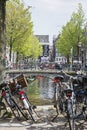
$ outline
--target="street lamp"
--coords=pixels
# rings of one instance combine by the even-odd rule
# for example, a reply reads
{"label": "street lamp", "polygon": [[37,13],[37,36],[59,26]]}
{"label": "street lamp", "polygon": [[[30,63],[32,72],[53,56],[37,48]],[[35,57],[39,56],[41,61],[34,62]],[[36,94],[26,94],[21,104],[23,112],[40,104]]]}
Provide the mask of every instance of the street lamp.
{"label": "street lamp", "polygon": [[78,44],[78,61],[81,62],[81,49],[82,43],[80,41]]}
{"label": "street lamp", "polygon": [[81,69],[84,70],[85,64],[85,57],[84,50],[85,52],[85,48],[82,44],[81,51]]}
{"label": "street lamp", "polygon": [[71,55],[71,64],[70,67],[72,71],[73,59],[73,46],[70,51]]}

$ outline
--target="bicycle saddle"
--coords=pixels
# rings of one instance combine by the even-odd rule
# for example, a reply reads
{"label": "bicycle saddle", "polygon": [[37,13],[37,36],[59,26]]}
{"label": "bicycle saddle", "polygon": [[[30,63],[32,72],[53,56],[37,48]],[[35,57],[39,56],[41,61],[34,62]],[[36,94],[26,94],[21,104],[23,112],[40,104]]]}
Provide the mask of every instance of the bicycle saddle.
{"label": "bicycle saddle", "polygon": [[58,76],[54,77],[54,80],[57,81],[63,81],[64,77],[61,75],[56,75]]}

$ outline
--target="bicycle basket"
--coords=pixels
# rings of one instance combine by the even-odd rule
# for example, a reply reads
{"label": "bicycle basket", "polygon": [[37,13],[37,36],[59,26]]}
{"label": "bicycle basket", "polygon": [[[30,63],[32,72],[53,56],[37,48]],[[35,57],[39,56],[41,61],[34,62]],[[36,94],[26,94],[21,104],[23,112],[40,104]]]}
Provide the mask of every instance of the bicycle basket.
{"label": "bicycle basket", "polygon": [[28,86],[27,80],[26,79],[24,75],[23,74],[16,77],[18,84],[22,86],[23,88]]}

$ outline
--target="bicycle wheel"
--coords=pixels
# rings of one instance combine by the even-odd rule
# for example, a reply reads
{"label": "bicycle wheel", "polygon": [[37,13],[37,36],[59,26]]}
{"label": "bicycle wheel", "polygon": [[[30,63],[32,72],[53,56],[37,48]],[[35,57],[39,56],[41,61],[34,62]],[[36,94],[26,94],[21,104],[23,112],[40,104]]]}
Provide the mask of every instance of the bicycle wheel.
{"label": "bicycle wheel", "polygon": [[4,117],[6,114],[7,113],[8,113],[6,106],[6,105],[0,98],[0,118]]}
{"label": "bicycle wheel", "polygon": [[69,126],[70,130],[75,130],[75,124],[74,115],[73,108],[73,104],[71,99],[67,99],[67,117],[69,124]]}
{"label": "bicycle wheel", "polygon": [[35,111],[36,106],[32,106],[32,105],[29,100],[29,99],[25,93],[25,97],[27,102],[29,106],[29,109],[28,110],[32,120],[35,121],[33,114],[34,114],[38,115],[37,114]]}
{"label": "bicycle wheel", "polygon": [[20,120],[21,118],[21,114],[22,114],[20,109],[16,103],[13,99],[11,99],[11,103],[10,108],[14,116],[17,120]]}
{"label": "bicycle wheel", "polygon": [[63,97],[61,95],[61,91],[59,92],[58,88],[55,88],[54,97],[54,101],[57,114],[59,114],[63,112],[64,110],[64,106]]}
{"label": "bicycle wheel", "polygon": [[22,98],[17,95],[16,95],[15,99],[16,97],[16,101],[18,105],[24,116],[25,118],[26,116],[27,120],[32,119],[33,122],[35,122],[35,120],[33,116],[33,110],[31,105],[26,95],[24,93],[23,95],[23,99],[20,99]]}
{"label": "bicycle wheel", "polygon": [[9,99],[9,103],[8,101],[5,97],[5,99],[13,114],[17,120],[21,120],[23,116],[24,118],[24,119],[28,120],[28,119],[25,115],[17,104],[15,100],[11,97]]}
{"label": "bicycle wheel", "polygon": [[76,130],[75,120],[73,119],[69,119],[69,126],[70,130]]}
{"label": "bicycle wheel", "polygon": [[54,97],[54,106],[56,109],[57,114],[61,113],[59,111],[59,98],[58,97],[57,88],[55,88]]}

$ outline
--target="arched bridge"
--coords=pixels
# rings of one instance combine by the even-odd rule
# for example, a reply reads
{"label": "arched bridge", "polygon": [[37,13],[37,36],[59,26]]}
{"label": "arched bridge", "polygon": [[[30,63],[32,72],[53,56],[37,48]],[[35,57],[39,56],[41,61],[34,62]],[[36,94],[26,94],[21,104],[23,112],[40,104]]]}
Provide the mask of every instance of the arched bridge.
{"label": "arched bridge", "polygon": [[4,74],[11,76],[9,77],[14,77],[20,74],[23,74],[27,76],[39,76],[37,75],[44,76],[52,76],[50,75],[55,76],[62,73],[60,72],[62,71],[54,70],[8,70],[4,72],[6,73]]}

